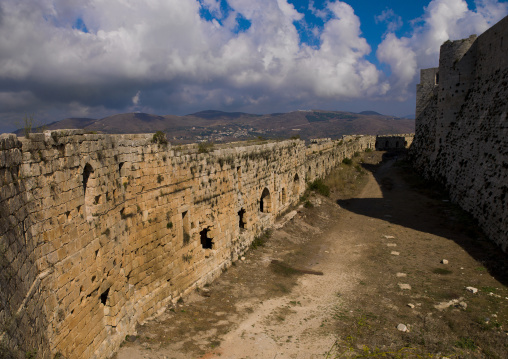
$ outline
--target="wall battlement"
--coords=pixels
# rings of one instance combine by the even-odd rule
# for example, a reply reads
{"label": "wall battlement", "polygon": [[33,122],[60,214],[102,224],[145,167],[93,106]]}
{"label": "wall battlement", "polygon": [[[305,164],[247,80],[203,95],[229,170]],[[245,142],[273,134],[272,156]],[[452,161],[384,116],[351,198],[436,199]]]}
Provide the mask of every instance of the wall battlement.
{"label": "wall battlement", "polygon": [[422,70],[420,83],[417,87],[416,120],[415,140],[411,150],[413,161],[416,168],[427,177],[443,183],[449,191],[451,199],[473,215],[490,238],[501,246],[505,252],[508,248],[508,210],[507,206],[508,184],[508,124],[507,120],[508,104],[508,60],[506,56],[508,52],[508,16],[478,37],[473,36],[463,40],[445,42],[441,47],[439,68]]}
{"label": "wall battlement", "polygon": [[238,143],[218,146],[207,153],[201,153],[197,145],[176,146],[153,142],[153,135],[116,135],[86,134],[80,130],[59,130],[30,135],[27,139],[5,134],[0,137],[0,349],[22,358],[30,351],[37,350],[37,358],[52,358],[59,353],[65,358],[106,358],[116,351],[126,335],[133,332],[136,324],[156,315],[168,305],[195,288],[211,281],[245,252],[254,238],[274,223],[276,217],[298,201],[306,186],[306,182],[325,175],[345,158],[368,148],[374,148],[375,136],[358,136],[336,141],[319,141],[306,147],[303,141],[297,140],[263,143]]}

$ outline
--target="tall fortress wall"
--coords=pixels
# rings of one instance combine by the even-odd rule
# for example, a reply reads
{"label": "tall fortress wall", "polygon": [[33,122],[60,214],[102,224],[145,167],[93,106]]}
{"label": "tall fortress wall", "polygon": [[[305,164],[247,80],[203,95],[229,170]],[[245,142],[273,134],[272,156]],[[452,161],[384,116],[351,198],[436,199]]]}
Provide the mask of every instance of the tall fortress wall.
{"label": "tall fortress wall", "polygon": [[126,336],[135,330],[135,325],[155,316],[188,292],[211,281],[247,250],[253,239],[274,223],[276,217],[298,201],[306,186],[306,182],[323,176],[346,157],[375,146],[375,136],[346,136],[340,141],[318,141],[308,146],[298,139],[261,144],[238,143],[200,154],[197,145],[175,146],[154,142],[151,135],[116,135],[86,134],[80,130],[57,130],[22,138],[5,134],[0,137],[0,350],[15,358],[37,353],[36,358],[105,358],[114,353]]}
{"label": "tall fortress wall", "polygon": [[421,70],[420,83],[417,87],[416,120],[415,138],[411,150],[415,167],[427,177],[433,179],[446,185],[452,199],[476,218],[487,235],[507,252],[508,247],[508,120],[508,16],[478,37],[473,35],[467,39],[446,42],[441,46],[439,68]]}

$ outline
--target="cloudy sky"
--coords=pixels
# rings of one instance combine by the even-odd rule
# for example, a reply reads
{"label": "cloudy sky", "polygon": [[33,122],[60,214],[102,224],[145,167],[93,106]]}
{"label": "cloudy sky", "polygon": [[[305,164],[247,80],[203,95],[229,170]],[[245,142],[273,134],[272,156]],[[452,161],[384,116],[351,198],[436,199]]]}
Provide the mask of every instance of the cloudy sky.
{"label": "cloudy sky", "polygon": [[39,124],[69,117],[101,118],[114,113],[141,111],[156,114],[186,114],[208,109],[257,113],[283,112],[300,109],[320,109],[353,111],[372,110],[400,116],[414,113],[415,84],[419,82],[419,69],[437,66],[439,46],[448,39],[458,39],[481,33],[508,14],[508,1],[494,0],[387,0],[312,1],[292,0],[0,0],[0,132],[12,130],[26,115],[33,115]]}

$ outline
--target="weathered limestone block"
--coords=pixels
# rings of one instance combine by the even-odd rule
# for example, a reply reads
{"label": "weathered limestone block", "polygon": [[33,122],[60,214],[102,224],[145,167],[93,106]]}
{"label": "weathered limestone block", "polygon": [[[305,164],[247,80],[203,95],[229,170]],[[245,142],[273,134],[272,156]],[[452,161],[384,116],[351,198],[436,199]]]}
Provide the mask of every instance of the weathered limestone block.
{"label": "weathered limestone block", "polygon": [[[69,358],[109,357],[136,324],[164,310],[164,306],[192,290],[213,280],[246,250],[253,238],[272,225],[276,216],[298,200],[308,181],[323,176],[346,157],[350,157],[357,151],[374,147],[374,136],[354,136],[347,141],[321,141],[309,150],[302,141],[295,140],[259,145],[235,144],[200,155],[196,145],[174,147],[152,143],[152,135],[100,135],[67,130],[46,132],[20,141],[13,135],[0,136],[1,180],[0,209],[11,216],[0,219],[1,244],[7,248],[3,256],[7,269],[24,277],[0,278],[2,303],[9,303],[9,311],[1,315],[10,317],[25,300],[17,336],[6,339],[11,348],[22,353],[33,348],[51,358],[58,352]],[[38,323],[32,328],[22,323]],[[35,279],[47,272],[42,281]]]}

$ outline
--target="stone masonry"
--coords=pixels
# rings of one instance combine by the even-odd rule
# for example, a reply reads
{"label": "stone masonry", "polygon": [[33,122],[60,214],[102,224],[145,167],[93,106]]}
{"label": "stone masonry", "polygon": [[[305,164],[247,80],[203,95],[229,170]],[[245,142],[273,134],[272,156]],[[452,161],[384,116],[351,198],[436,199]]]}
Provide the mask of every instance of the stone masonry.
{"label": "stone masonry", "polygon": [[113,354],[127,335],[133,333],[135,325],[155,316],[188,292],[211,281],[247,250],[253,239],[274,223],[276,217],[298,202],[307,182],[323,176],[344,159],[359,151],[374,148],[375,136],[346,136],[340,141],[318,141],[306,147],[303,141],[294,140],[266,143],[239,143],[224,145],[207,153],[199,153],[197,145],[174,146],[154,141],[152,135],[116,135],[86,134],[81,130],[57,130],[22,138],[9,134],[0,135],[0,351],[8,358],[107,358]]}
{"label": "stone masonry", "polygon": [[376,138],[375,149],[380,151],[387,150],[401,150],[410,148],[414,138],[414,133],[412,134],[407,134],[385,135],[377,135]]}
{"label": "stone masonry", "polygon": [[441,46],[439,68],[422,70],[420,82],[417,86],[416,123],[416,133],[411,152],[415,168],[428,177],[445,185],[450,193],[451,199],[475,217],[487,235],[506,252],[508,245],[508,89],[508,16],[477,38],[474,34],[467,39],[446,42]]}

